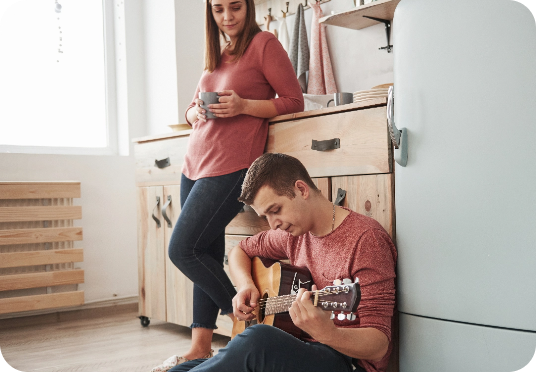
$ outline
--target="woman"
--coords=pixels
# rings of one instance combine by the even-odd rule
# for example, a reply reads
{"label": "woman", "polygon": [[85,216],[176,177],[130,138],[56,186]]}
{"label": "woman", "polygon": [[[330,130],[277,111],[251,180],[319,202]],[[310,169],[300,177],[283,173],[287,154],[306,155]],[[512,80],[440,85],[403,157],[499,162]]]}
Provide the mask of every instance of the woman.
{"label": "woman", "polygon": [[[186,112],[186,119],[192,126],[181,182],[181,202],[182,210],[171,237],[169,248],[170,259],[194,284],[192,343],[190,350],[181,356],[172,356],[161,365],[154,368],[153,372],[167,371],[174,366],[188,360],[211,357],[211,342],[218,311],[233,318],[232,300],[236,291],[222,268],[225,248],[224,235],[225,228],[241,209],[243,204],[237,201],[241,191],[241,185],[247,169],[255,159],[263,153],[268,133],[268,118],[279,115],[303,111],[303,95],[288,56],[279,42],[271,33],[261,31],[255,21],[255,8],[253,0],[206,0],[206,26],[205,67],[192,102]],[[216,115],[217,119],[207,119],[198,96],[199,92],[219,92],[219,103],[210,105],[208,109]]]}

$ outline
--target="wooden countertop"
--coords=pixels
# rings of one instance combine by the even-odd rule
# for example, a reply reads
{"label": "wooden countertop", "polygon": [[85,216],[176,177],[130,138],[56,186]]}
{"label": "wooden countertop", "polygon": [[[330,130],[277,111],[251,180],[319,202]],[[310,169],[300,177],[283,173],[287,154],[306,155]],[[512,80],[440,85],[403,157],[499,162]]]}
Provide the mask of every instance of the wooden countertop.
{"label": "wooden countertop", "polygon": [[[270,119],[269,122],[270,125],[281,122],[293,120],[298,120],[313,117],[351,111],[358,109],[363,109],[387,105],[387,97],[376,98],[350,104],[309,111],[277,116]],[[174,138],[188,135],[192,132],[192,128],[187,130],[177,131],[168,133],[148,136],[133,139],[132,142],[137,143],[141,143],[164,139]]]}

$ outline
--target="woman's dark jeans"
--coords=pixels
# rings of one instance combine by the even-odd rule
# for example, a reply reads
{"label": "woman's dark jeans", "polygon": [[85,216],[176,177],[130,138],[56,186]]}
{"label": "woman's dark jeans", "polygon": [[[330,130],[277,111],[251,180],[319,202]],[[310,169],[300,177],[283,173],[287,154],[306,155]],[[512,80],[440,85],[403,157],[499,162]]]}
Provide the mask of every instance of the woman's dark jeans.
{"label": "woman's dark jeans", "polygon": [[236,216],[244,205],[236,199],[240,196],[242,183],[246,173],[247,168],[233,173],[220,176],[203,178],[193,181],[182,174],[180,195],[181,199],[181,212],[172,234],[169,245],[169,256],[174,265],[194,283],[193,306],[193,321],[191,328],[201,327],[211,329],[216,329],[216,321],[219,308],[222,315],[232,313],[232,300],[236,292],[223,268],[223,263],[225,251],[225,229],[229,222]]}
{"label": "woman's dark jeans", "polygon": [[[169,372],[184,372],[188,371],[197,372],[248,372],[252,371],[267,372],[352,372],[352,359],[348,356],[342,354],[328,346],[317,342],[303,342],[283,331],[268,325],[259,324],[250,327],[230,341],[224,349],[220,349],[217,355],[209,359],[198,359],[189,361],[172,368]],[[365,372],[363,368],[359,367],[353,372]]]}

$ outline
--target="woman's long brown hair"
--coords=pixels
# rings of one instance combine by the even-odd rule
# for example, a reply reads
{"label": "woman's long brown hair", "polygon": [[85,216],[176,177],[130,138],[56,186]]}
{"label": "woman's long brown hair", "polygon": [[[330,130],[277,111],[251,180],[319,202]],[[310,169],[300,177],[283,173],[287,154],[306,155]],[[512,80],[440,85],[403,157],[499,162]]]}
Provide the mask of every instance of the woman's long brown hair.
{"label": "woman's long brown hair", "polygon": [[[221,59],[221,49],[220,36],[225,40],[225,33],[219,29],[213,17],[212,10],[212,0],[206,0],[205,37],[205,70],[212,72],[215,70]],[[240,59],[249,45],[254,36],[261,31],[255,20],[255,7],[254,0],[245,0],[247,11],[244,29],[238,38],[233,50],[228,53],[234,57],[232,63]]]}

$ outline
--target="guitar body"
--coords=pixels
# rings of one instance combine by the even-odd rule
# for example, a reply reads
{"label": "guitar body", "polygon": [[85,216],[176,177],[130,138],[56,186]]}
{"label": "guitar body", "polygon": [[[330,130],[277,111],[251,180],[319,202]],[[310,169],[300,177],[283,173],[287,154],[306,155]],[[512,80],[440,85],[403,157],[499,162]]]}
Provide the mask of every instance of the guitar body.
{"label": "guitar body", "polygon": [[[265,299],[280,296],[295,295],[300,288],[305,288],[310,291],[312,286],[311,276],[307,269],[294,266],[276,261],[268,260],[255,257],[252,261],[252,277],[255,284],[261,295],[261,299]],[[274,326],[300,339],[308,335],[299,328],[295,326],[288,312],[266,315],[258,307],[255,312],[257,316],[256,320],[246,322],[236,320],[233,325],[232,338],[243,331],[249,326],[256,324],[264,324]]]}

